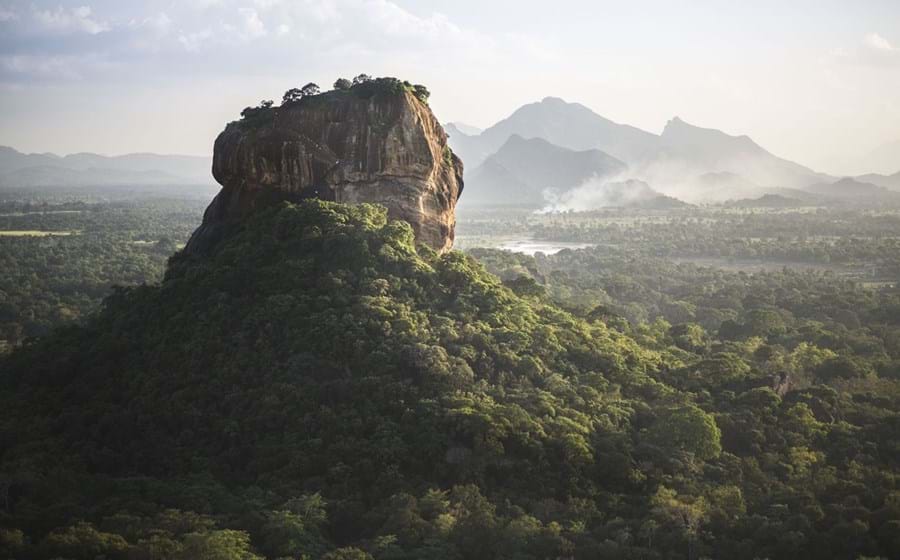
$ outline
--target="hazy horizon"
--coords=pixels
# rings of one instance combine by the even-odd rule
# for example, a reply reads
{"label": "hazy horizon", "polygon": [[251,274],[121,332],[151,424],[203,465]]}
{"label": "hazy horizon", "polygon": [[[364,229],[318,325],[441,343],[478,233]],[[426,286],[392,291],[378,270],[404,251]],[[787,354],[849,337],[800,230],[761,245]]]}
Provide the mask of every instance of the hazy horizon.
{"label": "hazy horizon", "polygon": [[697,2],[682,8],[660,1],[634,3],[564,2],[548,13],[536,2],[493,2],[487,5],[465,0],[449,5],[434,1],[342,0],[287,2],[279,0],[195,0],[188,2],[39,1],[0,3],[0,103],[0,143],[27,152],[123,154],[137,152],[210,155],[214,136],[245,107],[267,97],[277,101],[284,90],[313,80],[326,88],[338,77],[358,74],[391,75],[426,84],[432,90],[432,105],[441,122],[458,121],[484,128],[504,118],[521,105],[552,95],[583,104],[607,118],[658,134],[669,119],[678,116],[693,124],[749,137],[775,154],[835,175],[869,172],[854,167],[853,160],[882,145],[900,141],[900,3],[884,0],[853,4],[845,2]]}

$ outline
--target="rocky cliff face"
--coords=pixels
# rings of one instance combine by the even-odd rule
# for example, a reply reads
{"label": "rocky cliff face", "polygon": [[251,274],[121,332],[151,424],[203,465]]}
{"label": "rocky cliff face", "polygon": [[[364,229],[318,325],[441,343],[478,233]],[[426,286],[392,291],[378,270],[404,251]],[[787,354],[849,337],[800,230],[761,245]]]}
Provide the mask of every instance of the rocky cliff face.
{"label": "rocky cliff face", "polygon": [[241,121],[230,123],[214,142],[213,176],[223,187],[205,212],[203,222],[184,249],[189,253],[204,252],[215,243],[229,226],[238,223],[255,210],[279,201],[314,197],[344,203],[378,203],[387,207],[390,218],[405,220],[411,224],[418,240],[440,251],[449,250],[453,243],[455,222],[454,208],[463,188],[462,163],[449,148],[446,134],[428,106],[409,91],[399,88],[384,90],[372,87],[323,93],[278,107],[256,109]]}

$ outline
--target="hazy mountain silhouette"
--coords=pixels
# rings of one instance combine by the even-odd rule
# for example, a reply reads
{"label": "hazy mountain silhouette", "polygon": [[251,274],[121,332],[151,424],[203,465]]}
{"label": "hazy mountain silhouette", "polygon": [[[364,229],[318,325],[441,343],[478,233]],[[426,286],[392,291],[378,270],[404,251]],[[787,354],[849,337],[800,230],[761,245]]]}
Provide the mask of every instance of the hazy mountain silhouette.
{"label": "hazy mountain silhouette", "polygon": [[[467,191],[474,193],[465,202],[538,203],[548,186],[560,192],[579,185],[592,175],[609,176],[611,159],[628,168],[620,179],[641,179],[665,194],[696,201],[753,198],[768,194],[785,194],[782,190],[834,184],[837,179],[770,153],[747,136],[734,136],[717,129],[698,127],[676,117],[669,121],[660,135],[609,120],[581,104],[571,103],[555,97],[548,97],[539,102],[527,104],[484,131],[457,122],[446,125],[452,148],[466,164]],[[61,157],[54,154],[23,154],[11,148],[0,148],[0,186],[146,184],[211,183],[211,158],[148,154],[132,154],[114,157],[85,153]],[[860,177],[861,182],[900,190],[900,173],[888,176],[872,174]],[[891,143],[876,151],[889,161],[891,157]],[[830,190],[853,186],[841,182]],[[543,143],[522,142],[539,138]],[[513,136],[519,139],[507,146]]]}
{"label": "hazy mountain silhouette", "polygon": [[508,138],[502,147],[467,176],[465,196],[461,202],[465,205],[472,203],[509,204],[542,207],[546,202],[545,191],[560,193],[579,186],[592,177],[610,177],[624,172],[627,168],[624,163],[602,151],[596,149],[577,151],[561,147],[539,138],[526,139],[519,135],[515,134]]}
{"label": "hazy mountain silhouette", "polygon": [[10,147],[0,146],[0,174],[28,167],[51,166],[59,165],[62,158],[54,154],[49,153],[37,154],[24,154]]}
{"label": "hazy mountain silhouette", "polygon": [[163,185],[186,184],[192,180],[159,171],[135,171],[99,168],[77,169],[48,165],[41,165],[22,168],[0,175],[0,186],[21,188],[28,187],[63,186],[101,186],[124,185]]}
{"label": "hazy mountain silhouette", "polygon": [[0,147],[0,186],[11,187],[52,186],[80,186],[126,184],[211,184],[213,180],[211,174],[211,158],[207,157],[138,153],[111,157],[90,153],[78,153],[62,157],[52,153],[36,154],[25,154],[9,147]]}
{"label": "hazy mountain silhouette", "polygon": [[[719,130],[694,126],[676,117],[668,122],[660,136],[631,126],[614,122],[597,114],[583,105],[548,96],[540,102],[524,105],[507,117],[479,134],[472,135],[455,126],[447,127],[451,144],[470,170],[490,170],[497,180],[505,173],[494,164],[479,168],[514,135],[526,138],[539,138],[557,146],[577,151],[600,150],[629,165],[628,176],[648,182],[667,194],[697,199],[705,196],[704,190],[710,190],[709,180],[696,179],[710,173],[716,180],[714,198],[722,200],[758,196],[779,188],[799,188],[836,179],[804,166],[773,155],[746,136],[733,136]],[[477,182],[483,179],[472,171],[466,177]],[[739,192],[729,193],[721,189],[739,188]],[[512,183],[506,188],[519,188]]]}
{"label": "hazy mountain silhouette", "polygon": [[522,106],[509,116],[475,136],[460,134],[455,135],[450,131],[451,144],[469,168],[474,168],[502,146],[514,134],[527,138],[541,138],[551,143],[572,150],[599,149],[622,161],[633,161],[653,152],[658,142],[658,136],[628,125],[618,124],[595,113],[579,103],[569,103],[559,98],[547,97],[541,101]]}
{"label": "hazy mountain silhouette", "polygon": [[688,158],[701,164],[713,165],[726,158],[753,156],[770,155],[747,136],[731,136],[717,129],[705,128],[690,124],[677,117],[668,121],[661,135],[663,150],[664,154]]}
{"label": "hazy mountain silhouette", "polygon": [[725,202],[730,204],[743,201],[751,201],[762,198],[765,202],[768,195],[814,203],[819,199],[816,195],[800,189],[785,187],[765,187],[753,182],[738,174],[725,171],[704,173],[690,180],[687,184],[692,200],[708,202]]}
{"label": "hazy mountain silhouette", "polygon": [[798,188],[830,179],[828,175],[818,173],[809,168],[771,154],[746,135],[732,136],[719,130],[695,126],[675,117],[668,122],[661,136],[661,148],[648,167],[667,168],[675,166],[686,169],[717,173],[725,172],[739,176],[745,180],[763,187],[787,187]]}
{"label": "hazy mountain silhouette", "polygon": [[850,177],[833,182],[820,183],[808,186],[805,190],[831,199],[840,199],[850,202],[863,200],[869,202],[876,200],[888,202],[900,202],[900,194],[891,191],[887,188],[870,183],[862,182]]}
{"label": "hazy mountain silhouette", "polygon": [[[860,176],[855,178],[859,182],[869,183],[896,191],[900,191],[900,171],[891,175],[887,175],[872,173]],[[898,165],[900,165],[900,160],[898,160]]]}
{"label": "hazy mountain silhouette", "polygon": [[733,201],[726,204],[727,206],[739,208],[791,208],[804,206],[804,201],[799,199],[784,196],[776,194],[766,194],[756,198],[750,199],[746,198]]}
{"label": "hazy mountain silhouette", "polygon": [[449,134],[452,130],[459,133],[471,136],[478,135],[484,130],[475,126],[460,122],[450,122],[443,125],[445,130]]}

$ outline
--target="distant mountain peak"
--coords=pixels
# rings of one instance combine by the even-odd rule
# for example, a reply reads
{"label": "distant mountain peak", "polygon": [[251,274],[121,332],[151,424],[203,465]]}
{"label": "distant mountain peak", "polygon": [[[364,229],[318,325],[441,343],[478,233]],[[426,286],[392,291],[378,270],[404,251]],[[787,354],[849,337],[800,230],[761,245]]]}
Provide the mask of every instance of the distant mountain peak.
{"label": "distant mountain peak", "polygon": [[900,195],[882,186],[858,180],[851,177],[845,177],[835,181],[815,184],[809,186],[804,190],[833,199],[842,199],[851,203],[863,200],[895,203],[900,201]]}
{"label": "distant mountain peak", "polygon": [[506,142],[501,146],[500,150],[511,147],[530,145],[534,146],[539,145],[551,147],[557,149],[564,149],[556,146],[544,139],[539,137],[533,137],[527,138],[517,133],[515,133],[510,135]]}
{"label": "distant mountain peak", "polygon": [[762,147],[757,144],[747,135],[730,135],[718,129],[701,127],[687,122],[676,116],[669,120],[663,130],[661,137],[665,143],[679,143],[693,145],[703,145],[713,149],[721,149],[727,147],[750,153],[769,154]]}
{"label": "distant mountain peak", "polygon": [[510,134],[508,139],[492,157],[506,155],[517,151],[522,157],[526,157],[530,154],[536,157],[541,158],[554,154],[561,155],[565,157],[576,157],[570,154],[579,154],[587,158],[593,158],[597,161],[601,161],[614,165],[622,171],[627,167],[625,163],[598,149],[574,150],[556,145],[541,137],[526,137],[518,133]]}
{"label": "distant mountain peak", "polygon": [[542,99],[540,103],[551,105],[578,105],[576,104],[571,104],[567,102],[563,99],[559,97],[547,96]]}
{"label": "distant mountain peak", "polygon": [[896,191],[900,191],[900,171],[891,175],[887,175],[872,173],[856,177],[857,180],[866,183],[870,183]]}
{"label": "distant mountain peak", "polygon": [[696,131],[702,133],[716,134],[726,137],[734,138],[734,136],[729,135],[717,129],[701,127],[687,122],[678,116],[675,116],[668,121],[664,128],[662,135],[664,137],[675,133],[687,131]]}
{"label": "distant mountain peak", "polygon": [[467,136],[477,136],[483,131],[481,128],[461,122],[455,121],[453,122],[448,122],[443,125],[446,132],[451,135],[457,134],[457,135],[461,134]]}
{"label": "distant mountain peak", "polygon": [[518,108],[506,118],[473,137],[462,134],[451,134],[453,147],[471,169],[478,165],[503,146],[512,134],[518,134],[525,138],[541,138],[552,144],[568,149],[579,151],[598,149],[622,161],[639,159],[655,150],[658,142],[658,136],[631,126],[616,123],[596,113],[582,104],[567,101],[558,97],[548,96],[539,101],[526,104]]}
{"label": "distant mountain peak", "polygon": [[863,187],[866,188],[870,188],[874,187],[879,188],[884,188],[871,183],[862,181],[852,177],[844,177],[832,183],[832,186],[838,187],[857,188]]}

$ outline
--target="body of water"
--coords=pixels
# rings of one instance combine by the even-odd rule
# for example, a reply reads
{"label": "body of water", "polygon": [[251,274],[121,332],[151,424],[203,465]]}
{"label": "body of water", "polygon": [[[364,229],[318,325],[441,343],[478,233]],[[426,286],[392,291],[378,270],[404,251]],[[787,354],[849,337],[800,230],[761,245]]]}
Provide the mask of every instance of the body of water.
{"label": "body of water", "polygon": [[551,255],[565,249],[582,249],[592,247],[594,244],[586,243],[569,242],[559,241],[547,241],[528,239],[520,239],[518,240],[507,241],[498,245],[497,248],[508,251],[530,255],[534,255],[539,252],[544,254]]}

